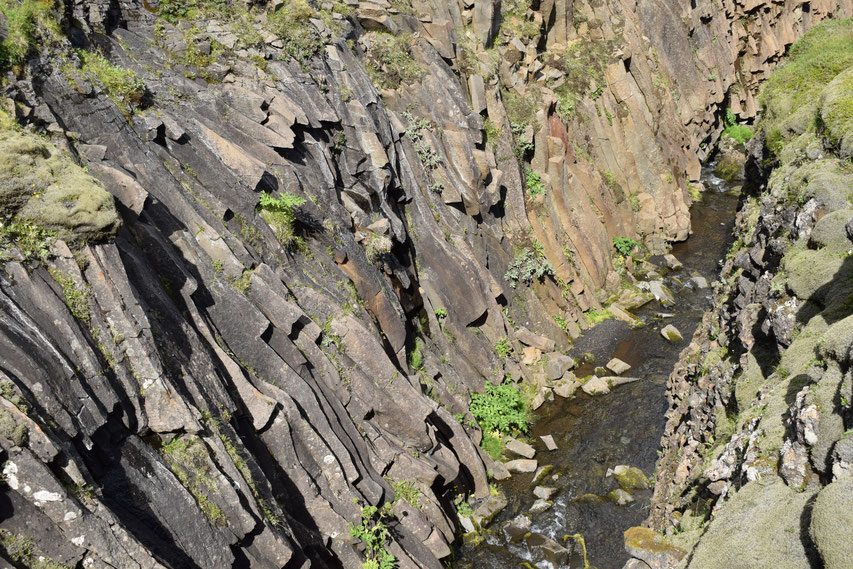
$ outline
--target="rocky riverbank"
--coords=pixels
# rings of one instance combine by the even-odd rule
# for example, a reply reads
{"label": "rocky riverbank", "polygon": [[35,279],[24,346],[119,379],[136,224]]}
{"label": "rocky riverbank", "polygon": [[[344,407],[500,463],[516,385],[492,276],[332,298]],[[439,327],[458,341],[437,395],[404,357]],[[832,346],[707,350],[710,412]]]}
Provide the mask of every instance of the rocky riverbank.
{"label": "rocky riverbank", "polygon": [[524,349],[543,338],[555,362],[587,325],[602,300],[630,282],[614,263],[614,237],[659,251],[689,233],[690,184],[721,130],[726,107],[745,120],[755,116],[757,86],[792,42],[821,19],[853,13],[850,0],[713,2],[413,1],[258,2],[190,0],[0,0],[0,70],[3,74],[0,120],[0,262],[0,440],[3,476],[0,554],[12,564],[99,567],[356,567],[363,563],[438,568],[458,534],[452,497],[486,498],[490,494],[481,429],[470,412],[471,396],[505,380],[534,390],[538,380],[520,362]]}
{"label": "rocky riverbank", "polygon": [[728,255],[715,294],[714,309],[708,312],[667,384],[671,404],[648,526],[667,537],[651,535],[643,544],[626,534],[628,551],[636,557],[625,567],[732,567],[755,568],[848,567],[853,489],[853,393],[850,364],[853,318],[851,256],[853,249],[853,187],[850,183],[853,130],[850,111],[853,107],[853,22],[848,20],[819,27],[793,48],[789,60],[775,72],[763,90],[764,113],[757,138],[750,144],[746,170],[752,193],[746,193],[737,218],[736,241]]}

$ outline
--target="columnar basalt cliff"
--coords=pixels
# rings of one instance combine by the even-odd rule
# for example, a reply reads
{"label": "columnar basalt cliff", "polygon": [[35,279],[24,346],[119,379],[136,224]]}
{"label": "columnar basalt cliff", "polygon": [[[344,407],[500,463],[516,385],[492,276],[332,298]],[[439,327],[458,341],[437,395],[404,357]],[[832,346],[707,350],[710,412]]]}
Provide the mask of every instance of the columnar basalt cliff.
{"label": "columnar basalt cliff", "polygon": [[790,61],[774,73],[762,94],[765,110],[759,134],[750,145],[746,169],[749,190],[738,213],[736,238],[716,286],[714,311],[708,312],[668,382],[670,403],[649,527],[670,537],[670,546],[643,528],[633,528],[651,547],[627,544],[635,558],[627,567],[639,568],[654,560],[662,567],[823,567],[835,569],[850,566],[851,510],[853,483],[853,423],[850,358],[853,297],[850,257],[853,252],[853,190],[849,180],[853,150],[853,20],[824,24],[794,48]]}
{"label": "columnar basalt cliff", "polygon": [[0,290],[0,438],[3,478],[0,554],[18,567],[355,567],[379,554],[358,538],[391,530],[381,541],[400,567],[441,567],[457,532],[451,499],[460,492],[486,498],[490,460],[478,447],[481,434],[469,412],[470,394],[505,378],[542,387],[541,376],[494,344],[521,349],[523,341],[556,353],[589,324],[583,314],[632,277],[612,264],[613,237],[631,237],[657,251],[689,234],[690,186],[723,127],[720,117],[726,107],[748,120],[757,113],[756,88],[791,43],[821,19],[853,15],[851,0],[763,2],[368,1],[360,2],[69,1],[0,0],[4,110],[0,116],[0,202],[3,206]]}

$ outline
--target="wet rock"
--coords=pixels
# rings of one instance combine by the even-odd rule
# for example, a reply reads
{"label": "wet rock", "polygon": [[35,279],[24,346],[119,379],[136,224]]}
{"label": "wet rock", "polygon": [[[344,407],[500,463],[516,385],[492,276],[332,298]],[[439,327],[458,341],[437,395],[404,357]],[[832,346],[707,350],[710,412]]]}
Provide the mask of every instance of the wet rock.
{"label": "wet rock", "polygon": [[642,320],[629,312],[626,308],[619,304],[615,303],[610,305],[609,310],[614,317],[619,320],[627,323],[634,328],[642,327],[644,324]]}
{"label": "wet rock", "polygon": [[482,528],[488,526],[496,515],[505,508],[507,504],[507,499],[502,495],[497,496],[489,496],[476,508],[472,517],[476,525]]}
{"label": "wet rock", "polygon": [[666,265],[669,269],[675,270],[679,270],[683,267],[683,263],[677,259],[674,255],[670,254],[666,254],[664,257],[664,261]]}
{"label": "wet rock", "polygon": [[538,468],[535,473],[532,480],[531,484],[536,485],[543,481],[548,474],[554,469],[553,465],[544,465]]}
{"label": "wet rock", "polygon": [[693,276],[688,281],[688,285],[697,290],[708,289],[708,283],[706,278],[701,276]]}
{"label": "wet rock", "polygon": [[617,358],[613,358],[606,364],[606,368],[618,376],[621,375],[631,369],[631,366],[625,362]]}
{"label": "wet rock", "polygon": [[538,463],[536,460],[526,459],[517,459],[506,462],[505,465],[506,469],[510,472],[523,473],[529,473],[533,472],[537,469]]}
{"label": "wet rock", "polygon": [[608,377],[604,379],[607,379],[611,387],[615,387],[626,384],[636,382],[641,380],[643,378],[635,377],[626,377]]}
{"label": "wet rock", "polygon": [[547,562],[553,567],[563,567],[567,566],[571,552],[570,550],[560,545],[553,540],[541,534],[535,533],[526,538],[526,542],[531,554],[531,561],[537,564],[543,562]]}
{"label": "wet rock", "polygon": [[609,384],[605,378],[593,376],[582,385],[582,390],[589,395],[595,395],[608,394],[610,390]]}
{"label": "wet rock", "polygon": [[558,380],[563,377],[564,374],[575,366],[574,360],[568,356],[560,354],[549,354],[545,368],[545,372],[547,377],[552,380]]}
{"label": "wet rock", "polygon": [[625,548],[630,555],[643,561],[652,569],[669,569],[675,567],[681,559],[685,556],[685,552],[665,540],[663,536],[647,528],[641,527],[632,527],[624,532]]}
{"label": "wet rock", "polygon": [[546,511],[552,507],[552,503],[546,500],[542,499],[537,499],[530,508],[529,512],[534,515],[539,514]]}
{"label": "wet rock", "polygon": [[505,449],[518,455],[526,458],[531,459],[535,456],[536,452],[534,448],[530,445],[511,437],[505,440],[504,445]]}
{"label": "wet rock", "polygon": [[674,326],[670,324],[661,329],[661,335],[669,341],[674,343],[683,341],[683,337],[679,330]]}
{"label": "wet rock", "polygon": [[510,521],[503,525],[503,529],[509,541],[513,543],[520,542],[530,530],[532,521],[529,516],[522,514],[517,516]]}
{"label": "wet rock", "polygon": [[545,445],[548,451],[554,451],[558,449],[558,447],[556,444],[552,435],[544,435],[539,437]]}
{"label": "wet rock", "polygon": [[533,491],[534,496],[544,500],[548,500],[556,491],[556,489],[552,487],[536,486]]}
{"label": "wet rock", "polygon": [[648,289],[662,305],[667,306],[675,303],[675,299],[673,293],[664,284],[662,280],[652,280],[647,283]]}
{"label": "wet rock", "polygon": [[623,489],[619,488],[613,490],[607,494],[607,498],[612,502],[620,506],[626,505],[635,501],[632,495]]}
{"label": "wet rock", "polygon": [[555,384],[553,388],[555,394],[559,396],[564,398],[568,398],[572,396],[575,392],[581,386],[579,382],[563,379]]}
{"label": "wet rock", "polygon": [[618,465],[612,469],[612,474],[620,488],[624,490],[636,490],[647,489],[651,487],[649,480],[642,471],[638,468],[625,465]]}

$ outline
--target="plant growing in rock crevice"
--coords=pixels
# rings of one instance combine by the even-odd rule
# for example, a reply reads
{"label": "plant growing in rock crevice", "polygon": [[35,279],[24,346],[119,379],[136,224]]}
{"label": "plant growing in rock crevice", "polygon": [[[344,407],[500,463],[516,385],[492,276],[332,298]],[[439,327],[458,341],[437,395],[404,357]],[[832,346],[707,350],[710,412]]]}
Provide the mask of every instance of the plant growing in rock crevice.
{"label": "plant growing in rock crevice", "polygon": [[294,234],[296,217],[295,216],[295,209],[305,203],[305,199],[290,193],[282,193],[279,197],[275,197],[263,191],[260,196],[259,205],[261,217],[270,225],[279,241],[286,247],[298,239]]}
{"label": "plant growing in rock crevice", "polygon": [[503,442],[500,436],[528,432],[530,419],[527,403],[518,386],[506,379],[502,384],[496,385],[486,382],[486,392],[481,394],[477,393],[471,393],[470,412],[477,422],[483,433],[481,445],[493,458],[498,459],[503,451]]}
{"label": "plant growing in rock crevice", "polygon": [[553,276],[555,273],[553,266],[547,259],[544,254],[544,248],[537,241],[532,248],[526,248],[519,254],[515,258],[509,266],[504,276],[505,279],[511,288],[517,288],[519,283],[530,285],[536,280],[540,280],[547,276]]}
{"label": "plant growing in rock crevice", "polygon": [[350,522],[350,535],[361,541],[364,547],[365,560],[362,564],[362,569],[392,569],[396,563],[396,557],[387,550],[385,545],[391,536],[387,525],[384,520],[391,517],[387,507],[380,508],[370,505],[361,507],[361,522],[358,526]]}

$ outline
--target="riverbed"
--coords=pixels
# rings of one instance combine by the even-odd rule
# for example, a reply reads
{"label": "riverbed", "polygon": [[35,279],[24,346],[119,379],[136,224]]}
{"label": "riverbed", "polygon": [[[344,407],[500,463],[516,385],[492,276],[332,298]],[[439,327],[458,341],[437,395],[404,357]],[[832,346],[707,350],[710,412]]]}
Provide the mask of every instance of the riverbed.
{"label": "riverbed", "polygon": [[[539,485],[555,488],[552,507],[543,513],[531,515],[530,536],[542,535],[573,550],[569,563],[558,567],[583,568],[580,543],[567,535],[582,534],[590,564],[598,569],[620,569],[629,558],[623,547],[623,532],[631,526],[640,525],[647,516],[652,489],[632,491],[633,502],[621,506],[602,497],[618,487],[608,470],[622,464],[640,468],[652,481],[668,403],[665,391],[666,378],[676,365],[681,350],[687,346],[705,311],[712,306],[712,289],[699,287],[691,277],[704,277],[710,286],[718,277],[719,263],[731,245],[733,223],[740,189],[712,175],[713,162],[703,170],[704,193],[691,209],[693,233],[688,240],[674,245],[672,252],[683,264],[683,268],[666,273],[663,278],[675,297],[675,304],[666,307],[653,300],[635,313],[646,325],[635,329],[615,319],[601,322],[576,340],[569,354],[579,360],[583,354],[593,354],[595,358],[575,371],[579,377],[592,373],[595,366],[603,366],[614,356],[633,366],[625,375],[641,380],[614,388],[610,394],[591,397],[579,391],[573,399],[557,398],[537,409],[530,437],[540,465],[554,465]],[[484,532],[484,541],[458,548],[456,569],[515,568],[525,564],[543,569],[557,569],[524,539],[510,540],[502,527],[518,516],[528,513],[534,502],[532,474],[517,474],[498,485],[510,502]],[[659,331],[670,323],[683,334],[684,341],[670,344]],[[539,436],[551,434],[559,449],[549,453]]]}

